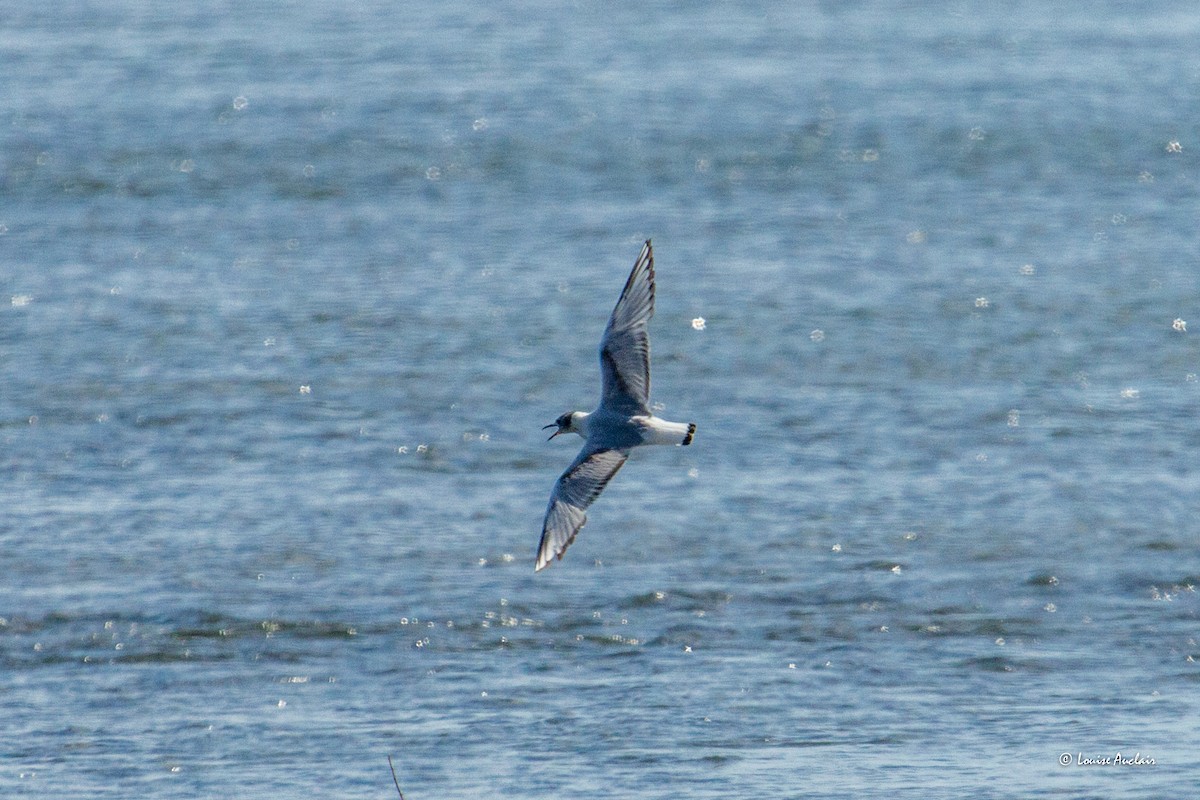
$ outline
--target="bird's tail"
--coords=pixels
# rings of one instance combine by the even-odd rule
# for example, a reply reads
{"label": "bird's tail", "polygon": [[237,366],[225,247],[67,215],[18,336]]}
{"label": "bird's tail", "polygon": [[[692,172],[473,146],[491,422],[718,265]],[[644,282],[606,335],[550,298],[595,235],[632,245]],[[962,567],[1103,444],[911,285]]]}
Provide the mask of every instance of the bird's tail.
{"label": "bird's tail", "polygon": [[688,422],[687,425],[687,430],[681,442],[681,446],[685,446],[690,445],[694,437],[696,429],[696,424]]}
{"label": "bird's tail", "polygon": [[671,445],[680,446],[689,445],[693,440],[696,429],[695,423],[683,423],[671,422],[653,417],[644,422],[641,430],[642,444],[657,445]]}

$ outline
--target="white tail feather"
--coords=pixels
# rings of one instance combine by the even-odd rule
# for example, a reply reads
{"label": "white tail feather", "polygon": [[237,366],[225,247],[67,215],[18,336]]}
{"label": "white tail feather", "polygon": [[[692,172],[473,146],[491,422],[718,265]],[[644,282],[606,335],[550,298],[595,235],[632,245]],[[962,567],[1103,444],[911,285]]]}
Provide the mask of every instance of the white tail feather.
{"label": "white tail feather", "polygon": [[696,427],[694,423],[679,423],[662,420],[656,417],[652,417],[644,425],[642,433],[642,444],[688,446],[694,438]]}

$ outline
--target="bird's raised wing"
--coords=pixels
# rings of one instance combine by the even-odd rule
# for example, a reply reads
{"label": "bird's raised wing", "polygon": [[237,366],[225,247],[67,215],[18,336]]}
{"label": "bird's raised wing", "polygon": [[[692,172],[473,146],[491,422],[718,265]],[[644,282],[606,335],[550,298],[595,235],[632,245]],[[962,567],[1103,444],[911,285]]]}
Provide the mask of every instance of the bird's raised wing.
{"label": "bird's raised wing", "polygon": [[601,406],[624,414],[648,414],[650,384],[648,323],[654,312],[655,282],[651,241],[647,239],[631,272],[606,328],[600,344],[600,359],[602,378]]}
{"label": "bird's raised wing", "polygon": [[535,571],[540,571],[556,557],[560,559],[586,521],[585,511],[629,457],[627,450],[595,448],[586,443],[575,460],[556,482],[544,520],[542,536],[538,546]]}

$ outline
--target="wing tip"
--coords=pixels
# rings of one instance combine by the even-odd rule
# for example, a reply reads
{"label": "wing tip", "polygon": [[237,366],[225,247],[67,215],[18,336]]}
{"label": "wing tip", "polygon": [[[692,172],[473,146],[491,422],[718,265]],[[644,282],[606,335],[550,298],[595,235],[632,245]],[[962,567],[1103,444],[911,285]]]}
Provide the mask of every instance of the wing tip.
{"label": "wing tip", "polygon": [[551,545],[546,539],[546,531],[544,531],[542,539],[539,543],[537,557],[535,561],[535,574],[549,566],[555,561],[561,561],[566,551],[573,542],[587,520],[585,516],[584,522],[579,525],[556,552],[551,552]]}
{"label": "wing tip", "polygon": [[535,574],[541,571],[552,564],[557,560],[561,561],[566,550],[566,545],[554,555],[543,550],[539,550],[539,553],[535,561]]}
{"label": "wing tip", "polygon": [[687,431],[680,446],[686,446],[690,445],[694,438],[697,427],[695,423],[689,422],[687,425]]}

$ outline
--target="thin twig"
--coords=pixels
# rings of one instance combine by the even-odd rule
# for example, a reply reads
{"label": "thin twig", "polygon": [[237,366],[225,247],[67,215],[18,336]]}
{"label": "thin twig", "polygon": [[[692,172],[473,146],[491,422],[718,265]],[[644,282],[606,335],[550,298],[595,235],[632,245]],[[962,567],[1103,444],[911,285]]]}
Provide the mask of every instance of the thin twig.
{"label": "thin twig", "polygon": [[400,787],[397,776],[390,754],[387,757],[387,758],[395,786],[401,800],[405,800]]}

